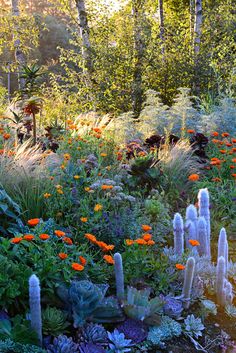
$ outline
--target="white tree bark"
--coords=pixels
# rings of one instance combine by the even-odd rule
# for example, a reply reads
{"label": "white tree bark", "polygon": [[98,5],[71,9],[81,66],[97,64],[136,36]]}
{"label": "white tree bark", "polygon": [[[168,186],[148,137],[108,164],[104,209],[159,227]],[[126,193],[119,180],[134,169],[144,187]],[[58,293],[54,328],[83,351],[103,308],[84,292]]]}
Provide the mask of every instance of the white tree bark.
{"label": "white tree bark", "polygon": [[[18,75],[19,89],[23,89],[25,85],[25,81],[22,77],[21,79],[22,69],[22,68],[25,64],[25,59],[24,54],[21,48],[21,43],[19,38],[18,35],[15,35],[14,41],[15,53],[15,59],[17,64],[18,70]],[[17,25],[17,21],[20,16],[19,4],[19,0],[11,0],[12,9],[12,13],[13,17],[16,17],[15,31],[16,33],[17,34],[19,30],[19,26]]]}
{"label": "white tree bark", "polygon": [[194,32],[194,53],[196,57],[198,55],[200,50],[201,36],[202,18],[202,0],[195,0],[195,13]]}
{"label": "white tree bark", "polygon": [[85,4],[85,0],[75,0],[77,9],[78,11],[78,15],[80,30],[80,34],[82,41],[82,54],[84,62],[84,68],[89,74],[92,73],[93,69],[92,51],[90,39],[89,29],[87,15]]}
{"label": "white tree bark", "polygon": [[144,9],[144,0],[132,0],[132,4],[133,26],[134,50],[134,71],[133,75],[132,94],[132,106],[135,117],[139,115],[142,105],[142,92],[143,94],[142,85],[142,76],[143,58],[144,52],[143,29],[143,21],[142,21]]}

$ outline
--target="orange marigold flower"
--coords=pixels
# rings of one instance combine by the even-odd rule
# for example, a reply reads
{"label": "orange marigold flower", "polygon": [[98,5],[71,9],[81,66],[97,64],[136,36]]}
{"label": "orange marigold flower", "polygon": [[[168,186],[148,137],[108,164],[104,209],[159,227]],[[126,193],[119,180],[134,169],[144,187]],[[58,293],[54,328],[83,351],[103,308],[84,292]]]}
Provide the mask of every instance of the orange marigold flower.
{"label": "orange marigold flower", "polygon": [[106,157],[107,155],[107,153],[100,153],[101,158],[102,157]]}
{"label": "orange marigold flower", "polygon": [[148,240],[147,243],[148,246],[151,246],[155,244],[155,241],[153,240]]}
{"label": "orange marigold flower", "polygon": [[81,177],[78,175],[74,175],[73,179],[74,178],[76,180],[77,180]]}
{"label": "orange marigold flower", "polygon": [[228,147],[231,147],[232,145],[232,143],[227,142],[224,144]]}
{"label": "orange marigold flower", "polygon": [[228,166],[231,168],[229,169],[234,169],[236,167],[233,165]]}
{"label": "orange marigold flower", "polygon": [[135,240],[135,244],[136,243],[140,245],[145,245],[148,243],[143,239],[139,238]]}
{"label": "orange marigold flower", "polygon": [[188,133],[192,134],[196,132],[195,131],[194,129],[188,129],[187,132]]}
{"label": "orange marigold flower", "polygon": [[110,255],[104,255],[103,258],[106,262],[113,265],[115,262],[112,256]]}
{"label": "orange marigold flower", "polygon": [[236,163],[236,158],[233,158],[232,161],[234,163]]}
{"label": "orange marigold flower", "polygon": [[198,181],[199,179],[199,175],[197,174],[191,174],[188,178],[189,181]]}
{"label": "orange marigold flower", "polygon": [[148,241],[152,239],[152,235],[148,233],[144,233],[146,234],[143,234],[142,238],[146,241]]}
{"label": "orange marigold flower", "polygon": [[23,239],[27,241],[32,241],[34,239],[34,235],[31,234],[27,234],[23,236]]}
{"label": "orange marigold flower", "polygon": [[146,152],[142,151],[141,150],[138,154],[138,156],[142,157],[145,156],[146,156]]}
{"label": "orange marigold flower", "polygon": [[212,139],[212,142],[215,144],[221,142],[217,139]]}
{"label": "orange marigold flower", "polygon": [[87,192],[91,191],[90,190],[90,187],[86,187],[83,189]]}
{"label": "orange marigold flower", "polygon": [[219,152],[222,154],[226,154],[228,152],[225,150],[220,150]]}
{"label": "orange marigold flower", "polygon": [[134,244],[134,241],[130,239],[126,239],[126,241],[125,239],[126,245],[130,246]]}
{"label": "orange marigold flower", "polygon": [[54,233],[57,237],[62,237],[66,235],[66,233],[60,230],[55,230]]}
{"label": "orange marigold flower", "polygon": [[236,138],[233,138],[231,139],[232,143],[236,143]]}
{"label": "orange marigold flower", "polygon": [[117,159],[118,161],[122,160],[123,154],[121,152],[117,152]]}
{"label": "orange marigold flower", "polygon": [[61,260],[63,260],[67,258],[69,256],[65,253],[59,253],[58,256]]}
{"label": "orange marigold flower", "polygon": [[232,148],[231,150],[232,152],[236,152],[236,148]]}
{"label": "orange marigold flower", "polygon": [[50,238],[51,237],[47,234],[43,234],[45,233],[41,234],[40,233],[39,238],[42,240],[46,240]]}
{"label": "orange marigold flower", "polygon": [[87,262],[87,261],[83,256],[79,256],[79,259],[82,265],[85,266]]}
{"label": "orange marigold flower", "polygon": [[93,131],[97,133],[101,133],[102,132],[100,128],[95,127],[95,128],[92,129]]}
{"label": "orange marigold flower", "polygon": [[65,153],[63,156],[65,160],[70,160],[71,158],[71,157],[69,153]]}
{"label": "orange marigold flower", "polygon": [[193,246],[199,246],[200,244],[197,240],[191,239],[190,238],[189,243]]}
{"label": "orange marigold flower", "polygon": [[78,271],[83,271],[84,270],[84,266],[78,263],[72,263],[71,267],[72,267],[73,270]]}
{"label": "orange marigold flower", "polygon": [[223,137],[228,137],[229,135],[229,133],[225,132],[220,135]]}
{"label": "orange marigold flower", "polygon": [[85,238],[89,240],[91,242],[95,244],[97,241],[96,236],[92,235],[94,234],[86,233],[85,236]]}
{"label": "orange marigold flower", "polygon": [[149,231],[153,228],[151,226],[144,224],[142,226],[142,230],[146,232],[147,231]]}
{"label": "orange marigold flower", "polygon": [[72,245],[73,243],[72,239],[68,237],[64,237],[63,239],[62,237],[62,241],[69,245]]}
{"label": "orange marigold flower", "polygon": [[219,136],[219,133],[215,131],[210,134],[215,137]]}
{"label": "orange marigold flower", "polygon": [[88,218],[86,217],[82,217],[80,218],[81,222],[86,223],[88,220]]}
{"label": "orange marigold flower", "polygon": [[57,189],[57,193],[62,195],[63,194],[64,194],[63,190],[61,189]]}
{"label": "orange marigold flower", "polygon": [[108,190],[113,189],[113,185],[107,185],[105,184],[101,186],[101,189],[104,190]]}
{"label": "orange marigold flower", "polygon": [[232,175],[231,173],[232,177],[236,178],[236,173],[233,173]]}
{"label": "orange marigold flower", "polygon": [[181,264],[176,264],[175,267],[179,270],[184,270],[185,268],[185,266]]}
{"label": "orange marigold flower", "polygon": [[4,139],[7,140],[12,136],[8,133],[4,133],[3,136]]}
{"label": "orange marigold flower", "polygon": [[36,218],[28,220],[27,224],[28,222],[28,225],[32,226],[36,226],[40,221],[40,219],[39,218]]}
{"label": "orange marigold flower", "polygon": [[221,179],[218,177],[216,177],[211,179],[213,180],[211,181],[216,182],[221,182]]}
{"label": "orange marigold flower", "polygon": [[96,204],[94,208],[94,211],[97,212],[101,211],[103,208],[104,207],[100,204]]}
{"label": "orange marigold flower", "polygon": [[14,237],[16,238],[12,238],[11,241],[12,244],[16,244],[20,243],[23,239],[22,237]]}

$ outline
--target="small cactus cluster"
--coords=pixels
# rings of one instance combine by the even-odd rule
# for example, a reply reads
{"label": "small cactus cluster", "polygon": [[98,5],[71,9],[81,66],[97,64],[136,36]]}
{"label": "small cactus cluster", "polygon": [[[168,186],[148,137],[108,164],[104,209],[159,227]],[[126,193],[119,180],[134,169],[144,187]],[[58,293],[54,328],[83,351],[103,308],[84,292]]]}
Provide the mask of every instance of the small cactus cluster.
{"label": "small cactus cluster", "polygon": [[[210,213],[209,194],[207,189],[201,189],[198,194],[198,201],[199,213],[194,205],[189,205],[186,210],[186,219],[185,224],[181,215],[178,213],[175,214],[173,222],[174,238],[174,251],[176,255],[181,256],[184,251],[184,240],[185,242],[185,247],[192,250],[194,254],[195,253],[199,253],[200,256],[204,256],[211,257],[210,240]],[[189,242],[190,239],[199,241],[200,245],[198,248],[192,248]]]}
{"label": "small cactus cluster", "polygon": [[226,232],[224,228],[222,228],[219,235],[218,244],[218,256],[217,260],[216,279],[216,291],[217,303],[222,306],[225,306],[229,304],[232,304],[233,298],[233,289],[231,283],[227,280],[228,260],[228,245],[227,236]]}

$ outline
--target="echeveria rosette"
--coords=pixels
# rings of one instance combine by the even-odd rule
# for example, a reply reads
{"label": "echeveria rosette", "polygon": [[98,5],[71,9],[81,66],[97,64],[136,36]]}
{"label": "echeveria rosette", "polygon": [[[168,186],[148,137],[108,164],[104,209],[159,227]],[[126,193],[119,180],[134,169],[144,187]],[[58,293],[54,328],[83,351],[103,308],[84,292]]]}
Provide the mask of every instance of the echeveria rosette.
{"label": "echeveria rosette", "polygon": [[120,333],[124,333],[126,339],[131,339],[133,343],[138,344],[144,341],[147,337],[147,327],[142,321],[128,318],[121,324],[117,327],[117,329]]}

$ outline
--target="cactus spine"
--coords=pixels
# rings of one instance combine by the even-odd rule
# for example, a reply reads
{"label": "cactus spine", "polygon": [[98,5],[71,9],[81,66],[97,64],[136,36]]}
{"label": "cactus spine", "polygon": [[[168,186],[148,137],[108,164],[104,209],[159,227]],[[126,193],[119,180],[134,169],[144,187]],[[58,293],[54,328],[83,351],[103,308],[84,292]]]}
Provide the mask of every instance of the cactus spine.
{"label": "cactus spine", "polygon": [[184,229],[182,216],[178,213],[176,213],[174,217],[173,223],[174,237],[174,253],[177,255],[182,256],[182,255],[184,251]]}
{"label": "cactus spine", "polygon": [[115,262],[114,267],[115,271],[116,287],[117,298],[120,300],[124,300],[125,295],[124,294],[124,277],[123,268],[122,257],[120,253],[115,253],[114,256],[114,260]]}
{"label": "cactus spine", "polygon": [[32,328],[37,334],[40,346],[42,346],[42,322],[41,313],[40,292],[40,284],[39,280],[37,276],[33,274],[29,279],[29,296],[30,312],[31,326]]}
{"label": "cactus spine", "polygon": [[187,261],[185,270],[184,283],[182,292],[182,296],[184,301],[184,306],[187,310],[189,308],[190,302],[191,291],[193,282],[195,267],[195,260],[193,257],[189,257]]}
{"label": "cactus spine", "polygon": [[208,243],[207,234],[207,225],[204,217],[199,217],[198,222],[198,240],[200,244],[199,247],[198,251],[200,256],[207,256],[208,254],[208,248],[207,241]]}
{"label": "cactus spine", "polygon": [[209,194],[207,189],[200,189],[199,193],[198,194],[199,214],[200,217],[204,217],[206,222],[207,228],[207,255],[210,259],[211,256],[210,239],[211,232],[210,219],[210,209],[209,198]]}

